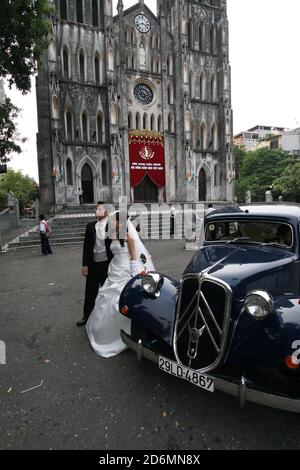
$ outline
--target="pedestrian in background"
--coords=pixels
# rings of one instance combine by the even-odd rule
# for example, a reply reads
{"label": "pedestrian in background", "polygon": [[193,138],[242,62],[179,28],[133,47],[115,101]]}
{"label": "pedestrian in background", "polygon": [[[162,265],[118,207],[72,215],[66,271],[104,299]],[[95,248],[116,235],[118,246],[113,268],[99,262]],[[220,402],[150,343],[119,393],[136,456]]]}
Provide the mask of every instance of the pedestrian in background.
{"label": "pedestrian in background", "polygon": [[79,198],[79,202],[81,206],[83,203],[83,192],[81,188],[79,188],[78,192]]}
{"label": "pedestrian in background", "polygon": [[52,254],[52,250],[49,242],[49,238],[51,234],[51,230],[49,224],[46,222],[44,214],[40,214],[39,219],[40,221],[39,226],[39,230],[41,241],[42,255],[45,256],[49,254]]}

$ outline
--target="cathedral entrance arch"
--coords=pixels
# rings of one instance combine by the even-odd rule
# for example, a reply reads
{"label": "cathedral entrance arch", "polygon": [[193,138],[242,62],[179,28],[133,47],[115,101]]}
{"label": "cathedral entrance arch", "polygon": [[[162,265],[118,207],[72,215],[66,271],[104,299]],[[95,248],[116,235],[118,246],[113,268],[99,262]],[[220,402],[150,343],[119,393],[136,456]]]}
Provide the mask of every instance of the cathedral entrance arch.
{"label": "cathedral entrance arch", "polygon": [[158,186],[154,183],[153,182],[147,173],[144,178],[140,184],[134,188],[134,201],[137,202],[158,202]]}
{"label": "cathedral entrance arch", "polygon": [[207,177],[204,168],[202,168],[199,172],[198,184],[199,196],[199,201],[206,201],[207,199]]}
{"label": "cathedral entrance arch", "polygon": [[94,204],[94,193],[93,174],[92,169],[88,163],[85,163],[81,171],[81,182],[83,194],[83,203],[86,204]]}

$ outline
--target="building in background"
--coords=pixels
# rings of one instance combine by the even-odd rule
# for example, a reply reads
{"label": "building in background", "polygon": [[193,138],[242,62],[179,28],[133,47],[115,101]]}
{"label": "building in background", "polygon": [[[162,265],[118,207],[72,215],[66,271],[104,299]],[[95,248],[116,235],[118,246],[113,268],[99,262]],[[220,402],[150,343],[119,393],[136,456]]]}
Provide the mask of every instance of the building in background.
{"label": "building in background", "polygon": [[287,129],[280,127],[273,127],[269,126],[257,125],[257,126],[242,132],[234,136],[233,141],[234,145],[240,147],[244,147],[246,151],[252,150],[256,150],[258,148],[265,147],[269,147],[269,138],[275,135],[275,136],[279,135]]}
{"label": "building in background", "polygon": [[118,202],[120,195],[127,196],[130,202],[190,202],[210,200],[231,201],[234,196],[234,165],[232,147],[231,77],[228,48],[228,25],[225,0],[194,1],[190,0],[157,0],[157,17],[141,0],[125,11],[122,0],[118,1],[118,14],[113,16],[112,0],[51,0],[55,6],[48,49],[37,79],[38,130],[37,143],[41,199],[43,210],[51,210],[79,204],[79,193],[83,190],[83,203],[92,204],[99,200]]}
{"label": "building in background", "polygon": [[269,143],[271,149],[280,149],[287,153],[291,155],[300,155],[300,128],[296,128],[296,129],[284,132],[279,135],[272,138]]}

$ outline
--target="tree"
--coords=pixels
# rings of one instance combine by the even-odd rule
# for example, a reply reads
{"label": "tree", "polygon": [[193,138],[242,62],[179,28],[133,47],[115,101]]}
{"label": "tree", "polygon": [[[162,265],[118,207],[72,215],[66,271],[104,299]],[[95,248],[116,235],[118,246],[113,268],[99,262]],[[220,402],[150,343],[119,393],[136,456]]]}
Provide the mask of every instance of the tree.
{"label": "tree", "polygon": [[[20,139],[19,135],[16,128],[14,121],[18,116],[19,110],[16,106],[13,105],[9,98],[6,98],[6,103],[0,106],[0,163],[6,163],[9,159],[9,154],[13,152],[21,153],[21,148],[17,143]],[[26,139],[22,139],[23,142]]]}
{"label": "tree", "polygon": [[7,194],[11,191],[13,192],[15,197],[19,200],[21,210],[25,207],[33,203],[37,198],[39,194],[39,189],[37,183],[33,179],[28,176],[24,176],[20,171],[15,171],[10,168],[6,174],[0,175],[0,207],[5,207],[7,203]]}
{"label": "tree", "polygon": [[274,180],[278,178],[281,175],[284,168],[291,160],[287,154],[281,150],[276,149],[272,150],[265,148],[263,148],[258,150],[241,153],[238,157],[238,178],[236,182],[236,194],[239,202],[245,202],[246,191],[251,190],[252,197],[253,201],[260,202],[265,201],[265,193],[273,184]]}
{"label": "tree", "polygon": [[[9,86],[15,85],[18,89],[24,93],[30,92],[31,84],[30,78],[37,70],[37,66],[41,59],[43,52],[47,45],[47,36],[51,28],[51,24],[48,18],[53,9],[48,0],[1,0],[0,31],[0,77],[8,80]],[[15,125],[13,121],[18,115],[18,108],[13,105],[10,100],[6,100],[6,103],[0,105],[0,164],[10,161],[8,155],[13,152],[21,153],[21,149],[17,142],[19,140]]]}
{"label": "tree", "polygon": [[30,91],[31,85],[30,78],[37,70],[37,64],[41,59],[43,52],[47,45],[47,35],[52,27],[48,18],[53,9],[47,0],[1,0],[0,31],[0,76],[7,78],[11,87],[14,83],[18,89],[25,93]]}
{"label": "tree", "polygon": [[238,146],[234,146],[234,150],[233,150],[235,158],[235,172],[237,180],[239,177],[241,167],[243,163],[243,160],[247,152],[246,151],[244,147],[245,146],[240,147]]}
{"label": "tree", "polygon": [[300,162],[298,161],[293,164],[289,164],[284,170],[281,176],[276,179],[273,184],[274,185],[274,189],[278,194],[282,195],[284,199],[295,202],[300,202]]}

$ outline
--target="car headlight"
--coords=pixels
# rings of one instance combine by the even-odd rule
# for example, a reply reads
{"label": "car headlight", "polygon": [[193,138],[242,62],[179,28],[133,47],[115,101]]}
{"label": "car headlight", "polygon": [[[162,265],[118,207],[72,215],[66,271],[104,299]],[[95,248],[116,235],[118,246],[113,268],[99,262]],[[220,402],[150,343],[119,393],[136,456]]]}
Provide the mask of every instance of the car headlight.
{"label": "car headlight", "polygon": [[257,290],[249,293],[246,297],[244,303],[247,313],[253,317],[258,320],[262,320],[266,318],[271,312],[273,308],[273,300],[271,296],[268,292],[261,290]]}
{"label": "car headlight", "polygon": [[163,279],[160,274],[156,273],[149,273],[143,277],[142,280],[142,286],[145,291],[150,295],[157,297],[161,296],[160,295],[160,289],[162,285]]}

